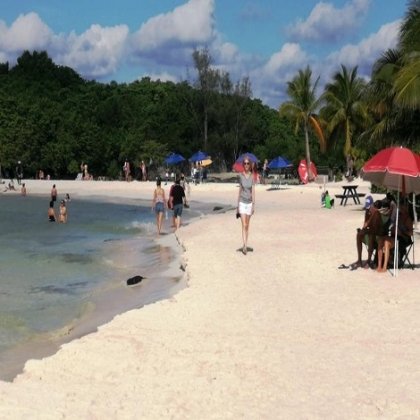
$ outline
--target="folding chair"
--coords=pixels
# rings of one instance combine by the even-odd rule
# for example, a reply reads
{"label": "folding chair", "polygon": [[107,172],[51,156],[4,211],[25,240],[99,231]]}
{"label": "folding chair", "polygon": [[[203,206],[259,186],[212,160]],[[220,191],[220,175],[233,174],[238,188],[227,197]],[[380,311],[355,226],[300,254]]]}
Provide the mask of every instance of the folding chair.
{"label": "folding chair", "polygon": [[[399,243],[399,259],[401,267],[399,268],[404,268],[405,264],[407,263],[409,267],[410,268],[414,270],[415,266],[414,242],[414,236],[410,236],[408,243],[407,240],[403,240],[400,238],[398,239]],[[410,255],[411,253],[412,255],[412,260],[411,262]]]}

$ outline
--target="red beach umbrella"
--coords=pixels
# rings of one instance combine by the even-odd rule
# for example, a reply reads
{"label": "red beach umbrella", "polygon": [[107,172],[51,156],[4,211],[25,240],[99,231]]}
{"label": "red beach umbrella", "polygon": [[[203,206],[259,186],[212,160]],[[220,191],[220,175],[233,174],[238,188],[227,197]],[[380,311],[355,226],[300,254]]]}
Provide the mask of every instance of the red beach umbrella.
{"label": "red beach umbrella", "polygon": [[403,194],[413,192],[417,194],[420,193],[420,156],[406,148],[400,147],[391,147],[383,150],[379,152],[366,163],[363,167],[361,173],[362,178],[376,185],[385,187],[391,190],[402,192]]}
{"label": "red beach umbrella", "polygon": [[[302,183],[307,184],[309,180],[309,176],[306,159],[302,159],[299,164],[298,169],[299,176],[302,182]],[[317,177],[317,171],[315,166],[313,162],[310,163],[312,173],[315,178]]]}
{"label": "red beach umbrella", "polygon": [[244,169],[243,164],[239,162],[235,162],[232,168],[233,168],[234,171],[239,172],[239,173],[244,171]]}

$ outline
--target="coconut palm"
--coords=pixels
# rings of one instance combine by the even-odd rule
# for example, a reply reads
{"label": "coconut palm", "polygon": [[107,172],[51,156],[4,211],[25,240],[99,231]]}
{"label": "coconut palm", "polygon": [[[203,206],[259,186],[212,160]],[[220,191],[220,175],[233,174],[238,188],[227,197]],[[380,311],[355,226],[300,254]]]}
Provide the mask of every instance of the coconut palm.
{"label": "coconut palm", "polygon": [[302,124],[305,136],[305,143],[306,157],[309,179],[310,180],[314,179],[311,169],[310,161],[309,132],[311,127],[319,140],[321,151],[325,152],[326,147],[326,143],[319,119],[315,112],[319,107],[323,97],[316,98],[316,92],[319,81],[319,76],[312,85],[312,71],[308,65],[305,70],[300,69],[295,77],[291,81],[287,82],[287,90],[290,100],[282,103],[279,109],[279,113],[280,117],[286,117],[295,122],[295,134],[296,136]]}
{"label": "coconut palm", "polygon": [[402,144],[407,143],[412,136],[410,132],[412,125],[410,121],[412,117],[412,111],[407,109],[396,102],[395,80],[402,69],[403,55],[400,49],[388,49],[374,64],[372,73],[372,77],[367,89],[366,100],[374,120],[373,124],[360,136],[362,141],[368,140],[380,147],[386,147],[395,144]]}
{"label": "coconut palm", "polygon": [[336,72],[331,83],[326,84],[324,94],[326,105],[321,109],[320,114],[327,124],[327,130],[329,134],[329,141],[335,145],[340,138],[345,138],[344,155],[348,154],[353,145],[353,138],[356,132],[361,132],[366,126],[369,120],[369,115],[367,106],[363,99],[363,93],[365,92],[366,84],[363,79],[357,76],[357,66],[350,71],[343,65],[341,65],[341,72]]}
{"label": "coconut palm", "polygon": [[410,0],[408,10],[401,26],[399,37],[399,48],[403,54],[402,61],[403,65],[396,78],[394,84],[396,95],[395,99],[396,103],[413,110],[420,108],[420,0]]}
{"label": "coconut palm", "polygon": [[371,128],[364,133],[363,138],[368,138],[375,143],[379,142],[381,146],[388,146],[394,144],[400,144],[408,146],[412,146],[417,143],[420,133],[420,127],[418,122],[420,115],[420,0],[411,0],[407,13],[400,30],[398,48],[386,51],[378,61],[374,64],[371,81],[369,85],[367,98],[376,122]]}

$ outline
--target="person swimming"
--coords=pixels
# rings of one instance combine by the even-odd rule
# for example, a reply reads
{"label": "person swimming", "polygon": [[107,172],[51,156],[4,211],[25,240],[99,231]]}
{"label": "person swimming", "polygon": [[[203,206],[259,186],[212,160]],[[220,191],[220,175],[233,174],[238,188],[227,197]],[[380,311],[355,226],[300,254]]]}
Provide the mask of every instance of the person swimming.
{"label": "person swimming", "polygon": [[62,223],[66,223],[67,221],[67,211],[66,207],[65,202],[63,199],[60,204],[59,213],[59,221]]}
{"label": "person swimming", "polygon": [[54,202],[52,201],[50,201],[50,206],[48,210],[48,219],[50,222],[54,222],[56,221],[56,217],[54,207]]}

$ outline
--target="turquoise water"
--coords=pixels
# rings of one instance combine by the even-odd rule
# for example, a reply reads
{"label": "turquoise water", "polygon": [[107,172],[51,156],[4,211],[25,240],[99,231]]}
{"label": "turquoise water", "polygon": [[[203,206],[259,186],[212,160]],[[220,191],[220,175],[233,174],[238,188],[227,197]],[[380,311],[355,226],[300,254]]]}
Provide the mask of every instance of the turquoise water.
{"label": "turquoise water", "polygon": [[[73,199],[68,204],[68,224],[47,222],[49,198],[2,194],[0,198],[0,368],[5,354],[10,355],[15,349],[41,339],[47,340],[67,333],[77,321],[96,310],[96,319],[106,319],[125,310],[142,306],[147,303],[158,300],[171,294],[173,288],[180,287],[179,279],[159,277],[159,271],[163,271],[174,258],[172,250],[155,244],[156,230],[155,215],[151,213],[150,206],[141,206],[139,202],[109,203],[100,200],[92,201]],[[126,287],[126,279],[139,274],[148,277],[140,287]]]}

